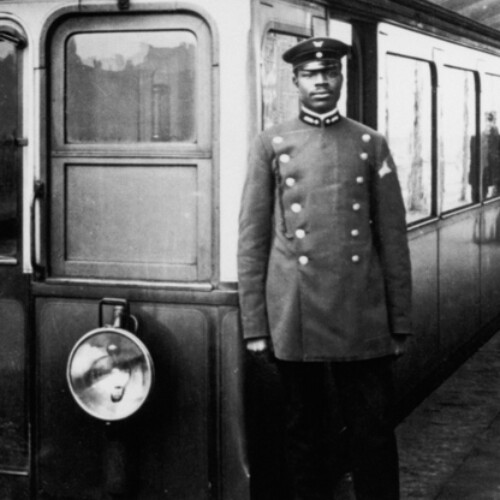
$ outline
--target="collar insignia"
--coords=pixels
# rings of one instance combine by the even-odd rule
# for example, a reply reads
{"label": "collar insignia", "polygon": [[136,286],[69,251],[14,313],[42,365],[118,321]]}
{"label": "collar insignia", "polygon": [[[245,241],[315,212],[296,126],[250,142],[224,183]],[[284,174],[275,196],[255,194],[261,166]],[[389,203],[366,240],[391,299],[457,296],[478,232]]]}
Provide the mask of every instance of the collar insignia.
{"label": "collar insignia", "polygon": [[337,108],[327,113],[321,115],[313,112],[303,107],[301,110],[299,117],[302,121],[310,125],[317,127],[326,127],[330,126],[339,120],[340,116],[339,112]]}

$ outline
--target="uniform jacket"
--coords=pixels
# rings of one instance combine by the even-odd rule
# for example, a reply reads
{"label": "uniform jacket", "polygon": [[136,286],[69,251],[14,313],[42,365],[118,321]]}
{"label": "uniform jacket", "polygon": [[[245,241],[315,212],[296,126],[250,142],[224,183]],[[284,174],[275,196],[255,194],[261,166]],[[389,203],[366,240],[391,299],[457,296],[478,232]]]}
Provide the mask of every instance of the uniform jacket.
{"label": "uniform jacket", "polygon": [[333,114],[325,121],[303,112],[300,117],[260,133],[252,147],[241,206],[238,257],[239,291],[244,338],[249,339],[271,335],[276,358],[295,361],[360,360],[394,354],[393,334],[410,334],[411,272],[406,232],[405,213],[395,167],[384,136],[358,122]]}

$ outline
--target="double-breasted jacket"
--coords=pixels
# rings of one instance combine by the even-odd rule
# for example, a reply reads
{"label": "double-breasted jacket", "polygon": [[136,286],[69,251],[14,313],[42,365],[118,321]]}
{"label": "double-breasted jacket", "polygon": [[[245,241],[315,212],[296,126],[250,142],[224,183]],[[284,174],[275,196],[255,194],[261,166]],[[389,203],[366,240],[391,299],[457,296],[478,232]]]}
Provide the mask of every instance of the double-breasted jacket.
{"label": "double-breasted jacket", "polygon": [[239,292],[243,332],[246,339],[270,336],[277,359],[297,361],[343,361],[368,359],[393,354],[395,350],[394,335],[410,334],[411,271],[406,231],[405,212],[395,166],[384,137],[373,129],[334,113],[325,120],[303,112],[300,117],[262,132],[256,139],[251,151],[241,204],[238,255]]}

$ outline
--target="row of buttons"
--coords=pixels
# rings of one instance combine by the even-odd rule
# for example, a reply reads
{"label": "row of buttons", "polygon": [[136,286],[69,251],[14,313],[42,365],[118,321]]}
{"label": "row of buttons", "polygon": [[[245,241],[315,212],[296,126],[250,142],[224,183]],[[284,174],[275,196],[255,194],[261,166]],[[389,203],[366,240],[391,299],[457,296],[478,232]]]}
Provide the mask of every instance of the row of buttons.
{"label": "row of buttons", "polygon": [[[307,256],[303,255],[301,255],[298,259],[299,264],[300,264],[303,266],[307,265],[309,263],[309,259]],[[355,254],[356,255],[352,255],[351,260],[354,263],[358,263],[360,260],[360,256]]]}
{"label": "row of buttons", "polygon": [[[285,164],[289,163],[291,158],[290,157],[288,154],[284,153],[279,156],[280,163]],[[363,152],[361,153],[360,154],[360,158],[365,161],[368,159],[368,153],[364,152]]]}
{"label": "row of buttons", "polygon": [[[351,229],[351,236],[356,239],[359,235],[359,229]],[[351,261],[354,263],[358,263],[360,260],[360,256],[355,254],[351,256]],[[362,139],[363,142],[367,143],[371,140],[371,136],[368,134],[363,134]],[[361,207],[360,203],[357,202],[353,204],[353,211],[359,211]],[[362,152],[359,157],[364,161],[368,160],[368,153]],[[361,175],[356,178],[356,182],[360,185],[364,183],[364,179]]]}
{"label": "row of buttons", "polygon": [[[296,213],[300,213],[302,210],[302,205],[299,203],[292,203],[291,207],[292,212]],[[354,211],[358,211],[362,208],[361,207],[360,203],[356,202],[352,205],[353,212]]]}

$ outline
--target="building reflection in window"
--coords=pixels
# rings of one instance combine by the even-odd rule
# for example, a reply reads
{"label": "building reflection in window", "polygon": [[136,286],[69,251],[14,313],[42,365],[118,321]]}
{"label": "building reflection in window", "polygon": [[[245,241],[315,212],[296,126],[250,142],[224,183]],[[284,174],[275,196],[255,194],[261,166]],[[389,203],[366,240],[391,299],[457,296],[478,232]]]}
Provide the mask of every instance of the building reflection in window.
{"label": "building reflection in window", "polygon": [[432,81],[430,64],[424,61],[393,55],[387,55],[386,64],[386,88],[385,131],[396,164],[406,209],[408,223],[431,216],[432,203]]}
{"label": "building reflection in window", "polygon": [[196,142],[195,125],[196,108],[195,89],[196,67],[196,39],[193,33],[185,30],[163,32],[84,33],[71,36],[66,45],[66,143],[102,143],[173,142]]}

